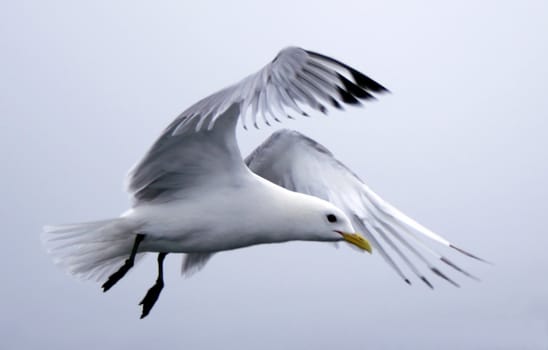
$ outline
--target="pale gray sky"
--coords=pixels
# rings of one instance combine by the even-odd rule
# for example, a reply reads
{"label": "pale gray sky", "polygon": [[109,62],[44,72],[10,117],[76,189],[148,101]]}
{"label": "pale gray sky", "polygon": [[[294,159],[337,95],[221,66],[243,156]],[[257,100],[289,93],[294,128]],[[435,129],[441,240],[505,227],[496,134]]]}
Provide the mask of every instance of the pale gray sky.
{"label": "pale gray sky", "polygon": [[[548,349],[548,265],[546,225],[548,189],[548,97],[548,3],[544,1],[386,1],[228,2],[134,1],[12,1],[4,2],[0,14],[0,92],[2,183],[3,252],[0,259],[1,289],[0,348],[5,349],[49,348],[54,349],[140,348],[225,349],[337,348],[352,349]],[[301,243],[257,247],[216,255],[203,271],[188,280],[179,277],[180,256],[167,256],[166,289],[148,319],[140,320],[138,303],[155,278],[155,261],[149,258],[104,296],[97,283],[77,281],[56,268],[41,246],[39,235],[43,224],[94,220],[116,216],[130,205],[121,185],[127,169],[138,160],[170,120],[195,101],[261,68],[284,46],[294,45],[331,55],[365,72],[394,92],[374,104],[325,117],[284,123],[322,142],[384,198],[435,231],[496,264],[491,267],[450,254],[484,281],[479,283],[454,276],[463,285],[459,290],[435,278],[434,292],[419,283],[407,287],[378,255],[367,256],[342,246],[338,251],[325,244]],[[241,149],[246,155],[273,130],[239,132]]]}

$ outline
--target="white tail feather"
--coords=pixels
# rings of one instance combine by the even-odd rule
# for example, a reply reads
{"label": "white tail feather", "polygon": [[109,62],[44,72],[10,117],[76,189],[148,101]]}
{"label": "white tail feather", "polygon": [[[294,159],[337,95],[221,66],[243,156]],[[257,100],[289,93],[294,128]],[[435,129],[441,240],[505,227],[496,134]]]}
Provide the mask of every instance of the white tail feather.
{"label": "white tail feather", "polygon": [[[113,219],[91,222],[44,227],[43,241],[48,251],[53,257],[56,264],[64,268],[67,272],[83,279],[90,279],[101,280],[115,271],[129,255],[134,241],[135,227],[122,217]],[[141,253],[136,256],[136,261],[145,254]]]}

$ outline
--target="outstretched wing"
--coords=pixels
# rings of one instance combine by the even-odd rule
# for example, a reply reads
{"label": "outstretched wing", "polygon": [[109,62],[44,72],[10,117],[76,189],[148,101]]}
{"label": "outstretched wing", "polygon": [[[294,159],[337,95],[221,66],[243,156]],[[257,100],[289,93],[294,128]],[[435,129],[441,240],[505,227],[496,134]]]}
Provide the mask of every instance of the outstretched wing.
{"label": "outstretched wing", "polygon": [[410,284],[410,280],[392,257],[389,251],[396,255],[425,283],[432,288],[431,284],[407,255],[412,254],[435,274],[453,284],[459,286],[426,258],[421,249],[435,258],[471,278],[475,278],[427,245],[424,237],[455,249],[468,256],[481,260],[475,256],[455,246],[447,240],[421,225],[386,202],[375,193],[349,169],[339,161],[323,146],[311,139],[295,131],[283,130],[275,133],[246,158],[245,163],[256,174],[287,189],[319,197],[332,203],[344,211],[351,220],[355,228],[366,236],[375,248],[406,282]]}
{"label": "outstretched wing", "polygon": [[292,114],[307,115],[305,109],[313,109],[327,114],[326,104],[336,108],[342,108],[342,104],[360,104],[359,100],[374,99],[373,93],[381,93],[387,91],[383,86],[356,70],[332,58],[296,47],[290,47],[281,51],[274,59],[261,70],[237,83],[201,100],[186,110],[169,125],[145,156],[130,172],[128,180],[128,188],[136,201],[169,200],[172,194],[186,188],[207,182],[224,180],[229,171],[238,172],[244,167],[235,139],[234,130],[237,120],[242,120],[243,127],[247,127],[247,115],[251,118],[254,126],[258,127],[258,118],[268,125],[272,119],[278,121],[283,117],[292,118]]}

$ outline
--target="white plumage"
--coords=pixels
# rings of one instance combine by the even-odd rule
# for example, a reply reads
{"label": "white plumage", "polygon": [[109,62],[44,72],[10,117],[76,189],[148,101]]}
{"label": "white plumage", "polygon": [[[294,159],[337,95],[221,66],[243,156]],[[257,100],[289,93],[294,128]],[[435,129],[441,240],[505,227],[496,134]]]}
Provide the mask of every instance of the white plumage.
{"label": "white plumage", "polygon": [[[421,235],[447,246],[453,246],[448,241],[420,225],[385,202],[368,188],[362,181],[318,143],[296,132],[283,130],[273,135],[243,162],[235,137],[235,127],[240,120],[245,128],[250,119],[257,128],[259,120],[267,124],[295,115],[307,115],[306,109],[327,113],[327,105],[341,109],[343,104],[357,104],[387,90],[383,86],[356,70],[332,58],[291,46],[283,50],[263,69],[237,83],[201,100],[186,110],[168,126],[141,161],[131,171],[128,178],[128,188],[134,199],[133,207],[119,218],[89,223],[45,227],[46,243],[58,263],[77,276],[101,279],[110,276],[103,286],[106,292],[133,266],[133,262],[147,252],[158,252],[159,278],[143,300],[143,317],[148,314],[163,287],[162,264],[166,253],[187,253],[182,267],[185,274],[200,270],[215,252],[260,244],[300,240],[333,242],[344,240],[365,250],[370,250],[369,242],[353,232],[358,228],[405,281],[409,280],[387,251],[385,244],[398,255],[427,285],[432,285],[407,257],[403,249],[417,256],[436,274],[454,283],[422,255],[414,244],[424,245],[419,239]],[[436,258],[467,274],[447,259],[430,249]]]}

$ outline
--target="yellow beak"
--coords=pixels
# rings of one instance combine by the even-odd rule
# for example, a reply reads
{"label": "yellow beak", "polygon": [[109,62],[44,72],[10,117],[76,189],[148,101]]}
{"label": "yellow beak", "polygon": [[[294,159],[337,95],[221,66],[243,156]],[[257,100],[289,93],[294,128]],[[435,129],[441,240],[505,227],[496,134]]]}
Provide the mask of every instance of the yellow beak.
{"label": "yellow beak", "polygon": [[341,235],[343,236],[344,240],[366,251],[370,253],[372,253],[372,248],[370,242],[361,235],[357,233],[348,233],[342,232]]}

